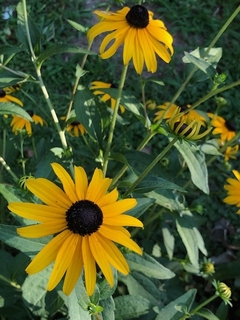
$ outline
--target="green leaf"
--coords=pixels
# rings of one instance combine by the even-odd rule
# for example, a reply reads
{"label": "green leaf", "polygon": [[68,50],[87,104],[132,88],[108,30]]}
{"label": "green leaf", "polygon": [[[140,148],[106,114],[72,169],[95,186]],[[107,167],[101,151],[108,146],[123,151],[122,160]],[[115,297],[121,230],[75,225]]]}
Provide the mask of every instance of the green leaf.
{"label": "green leaf", "polygon": [[204,193],[209,194],[208,178],[208,174],[204,152],[200,151],[198,147],[194,145],[190,145],[187,141],[183,140],[181,142],[177,141],[174,145],[180,153],[186,162],[190,171],[192,181],[195,185],[197,187],[204,192]]}
{"label": "green leaf", "polygon": [[[17,12],[17,21],[18,25],[17,27],[16,34],[18,39],[28,51],[31,55],[31,52],[29,46],[28,41],[25,24],[24,10],[23,6],[21,2],[19,2],[16,8]],[[40,52],[41,48],[41,33],[33,19],[32,20],[30,16],[28,16],[28,26],[30,34],[31,42],[33,47],[34,53],[38,56]]]}
{"label": "green leaf", "polygon": [[22,291],[23,301],[27,308],[31,310],[35,316],[43,316],[49,314],[46,310],[45,297],[47,293],[46,289],[47,285],[52,269],[52,265],[37,273],[33,275],[27,276],[27,277],[22,287]]}
{"label": "green leaf", "polygon": [[98,282],[98,286],[100,294],[101,299],[107,299],[111,296],[112,296],[116,289],[118,281],[118,275],[116,269],[115,269],[112,270],[114,279],[114,285],[111,287],[108,282],[105,278],[103,278],[99,281]]}
{"label": "green leaf", "polygon": [[52,237],[48,237],[37,239],[33,239],[23,238],[18,235],[16,231],[17,227],[8,225],[0,225],[0,240],[1,240],[8,245],[14,248],[19,250],[24,253],[30,257],[32,257],[36,255],[36,253],[40,251],[51,238]]}
{"label": "green leaf", "polygon": [[136,198],[137,202],[137,205],[132,209],[127,211],[125,214],[133,216],[139,218],[148,208],[152,206],[153,203],[155,203],[155,199],[149,198]]}
{"label": "green leaf", "polygon": [[26,81],[29,77],[29,75],[18,71],[19,72],[12,72],[8,70],[2,70],[0,68],[0,87],[2,88],[18,84],[19,83]]}
{"label": "green leaf", "polygon": [[152,191],[146,194],[149,197],[155,199],[156,203],[165,208],[166,208],[171,211],[179,211],[179,210],[181,207],[178,198],[179,198],[179,194],[178,193],[174,193],[170,190],[158,189],[159,190]]}
{"label": "green leaf", "polygon": [[210,310],[206,308],[203,308],[201,309],[194,314],[196,314],[206,319],[211,320],[221,320],[218,317],[213,314]]}
{"label": "green leaf", "polygon": [[186,293],[170,303],[160,311],[158,315],[155,320],[161,320],[165,319],[168,320],[179,320],[184,314],[176,309],[176,307],[180,305],[185,305],[189,311],[190,309],[195,298],[195,297],[197,290],[195,289],[191,289]]}
{"label": "green leaf", "polygon": [[146,299],[138,295],[134,296],[130,295],[126,295],[122,296],[119,296],[115,298],[114,297],[115,307],[115,312],[116,320],[130,319],[138,317],[141,315],[148,313],[148,311],[150,307],[150,302]]}
{"label": "green leaf", "polygon": [[46,49],[38,56],[37,61],[40,65],[47,59],[52,56],[56,54],[67,53],[86,54],[92,55],[97,53],[95,53],[79,47],[77,46],[66,44],[55,44]]}
{"label": "green leaf", "polygon": [[33,122],[33,120],[31,116],[22,108],[11,102],[4,102],[0,104],[0,114],[2,115],[6,114],[10,114],[18,116],[25,119],[26,120]]}
{"label": "green leaf", "polygon": [[87,320],[91,320],[91,315],[90,317],[88,310],[87,312],[88,305],[90,302],[91,301],[87,302],[89,299],[90,298],[86,297],[85,302],[85,306],[84,310],[81,306],[81,303],[79,303],[79,299],[83,300],[81,295],[78,294],[82,291],[81,289],[85,289],[82,286],[83,286],[83,282],[81,280],[81,287],[82,288],[79,288],[78,283],[75,287],[71,293],[67,298],[67,304],[69,312],[69,316],[70,320],[81,319]]}
{"label": "green leaf", "polygon": [[218,143],[217,139],[213,139],[206,141],[204,144],[200,145],[199,149],[206,154],[215,155],[223,156],[221,152],[218,151],[219,147],[219,143]]}
{"label": "green leaf", "polygon": [[184,52],[185,56],[185,61],[188,61],[185,63],[189,63],[190,62],[196,66],[206,74],[207,74],[210,79],[213,79],[216,73],[216,71],[212,65],[204,60],[205,59],[198,58],[191,54],[187,52]]}
{"label": "green leaf", "polygon": [[145,253],[144,252],[142,256],[136,254],[130,253],[129,253],[125,255],[125,256],[128,262],[130,269],[133,270],[141,272],[146,275],[146,276],[151,277],[158,279],[169,279],[175,276],[175,274],[170,270],[166,268],[149,255]]}
{"label": "green leaf", "polygon": [[102,132],[103,128],[102,121],[103,121],[102,112],[96,103],[96,98],[89,89],[88,89],[80,85],[77,92],[75,95],[74,102],[73,106],[75,110],[77,119],[84,127],[88,133],[94,141],[98,141],[98,142],[101,147],[103,137]]}
{"label": "green leaf", "polygon": [[119,274],[119,280],[125,284],[127,286],[129,294],[135,296],[133,295],[137,295],[141,292],[141,296],[149,300],[152,306],[156,306],[161,304],[162,294],[158,287],[155,285],[153,281],[144,275],[141,274],[136,272],[132,272],[126,276]]}
{"label": "green leaf", "polygon": [[102,319],[107,320],[115,320],[115,314],[114,309],[115,311],[115,305],[114,300],[111,296],[106,299],[102,299],[100,302],[100,304],[103,308],[103,310],[101,314],[102,315]]}
{"label": "green leaf", "polygon": [[0,192],[9,204],[9,202],[20,202],[22,201],[20,197],[18,197],[14,194],[15,190],[12,186],[3,184],[1,182],[0,187]]}
{"label": "green leaf", "polygon": [[0,55],[9,55],[23,51],[23,49],[19,47],[8,45],[2,45],[1,43],[0,50]]}
{"label": "green leaf", "polygon": [[175,241],[175,239],[171,232],[170,228],[168,224],[164,222],[162,222],[162,231],[164,244],[169,258],[171,260],[173,256],[174,247]]}
{"label": "green leaf", "polygon": [[199,252],[197,251],[200,250],[205,255],[207,255],[207,252],[204,243],[203,239],[197,228],[192,215],[190,211],[187,210],[179,212],[181,216],[176,218],[176,224],[178,232],[185,246],[190,260],[192,264],[196,267],[198,267]]}
{"label": "green leaf", "polygon": [[72,26],[77,30],[84,33],[87,31],[87,28],[80,24],[76,22],[69,19],[67,19],[68,23]]}
{"label": "green leaf", "polygon": [[171,182],[165,179],[156,176],[152,176],[150,175],[145,178],[138,184],[134,190],[134,192],[146,193],[156,189],[170,189],[177,190],[182,192],[186,192],[184,189],[174,183]]}

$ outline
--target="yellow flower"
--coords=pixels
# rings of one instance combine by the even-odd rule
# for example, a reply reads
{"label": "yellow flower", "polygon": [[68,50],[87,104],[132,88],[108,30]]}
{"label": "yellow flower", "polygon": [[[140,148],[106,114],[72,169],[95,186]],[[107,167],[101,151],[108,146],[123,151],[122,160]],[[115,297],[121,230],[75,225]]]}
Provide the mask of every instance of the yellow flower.
{"label": "yellow flower", "polygon": [[228,120],[226,120],[220,116],[217,116],[211,113],[208,113],[208,115],[212,120],[211,119],[211,124],[214,128],[215,129],[211,132],[216,135],[219,134],[222,141],[228,141],[235,137],[236,133],[236,129],[234,123]]}
{"label": "yellow flower", "polygon": [[[234,170],[232,171],[236,178],[237,179],[232,178],[228,178],[227,181],[228,184],[224,185],[224,189],[228,191],[227,192],[228,196],[223,199],[223,202],[228,204],[231,205],[235,205],[238,207],[240,207],[240,172],[236,170]],[[239,211],[236,213],[240,213],[240,209]]]}
{"label": "yellow flower", "polygon": [[85,129],[84,126],[78,121],[76,120],[67,125],[66,130],[68,132],[72,135],[76,137],[79,137],[79,135],[83,135],[85,133]]}
{"label": "yellow flower", "polygon": [[[165,119],[170,119],[178,107],[182,113],[192,107],[190,106],[192,105],[188,104],[180,107],[175,104],[172,104],[170,108],[168,109],[170,102],[166,102],[162,105],[157,106],[158,110],[159,109],[161,110],[155,113],[156,117],[154,119],[155,122],[163,117]],[[190,110],[187,112],[183,114],[185,115],[181,116],[186,119],[188,118],[193,121],[194,120],[195,120],[201,124],[202,126],[206,126],[206,120],[204,116],[203,116],[195,110]],[[167,113],[166,111],[167,109]],[[164,113],[164,117],[163,115]]]}
{"label": "yellow flower", "polygon": [[[93,81],[91,84],[90,90],[96,90],[92,92],[96,95],[103,95],[101,98],[102,101],[105,102],[109,100],[110,100],[111,106],[111,108],[113,111],[115,106],[116,100],[107,93],[106,93],[102,91],[97,89],[108,88],[114,88],[115,86],[109,83],[107,83],[100,81]],[[120,105],[120,111],[123,113],[125,110],[126,109],[122,106],[124,105]]]}
{"label": "yellow flower", "polygon": [[12,102],[17,104],[21,106],[23,106],[23,103],[17,98],[10,95],[11,94],[8,94],[14,90],[11,91],[9,86],[8,88],[0,89],[0,102]]}
{"label": "yellow flower", "polygon": [[88,295],[92,295],[94,291],[96,282],[96,262],[111,287],[115,284],[112,271],[112,266],[125,275],[129,273],[129,267],[126,260],[113,241],[127,247],[137,253],[142,254],[140,247],[130,238],[130,234],[123,226],[143,227],[143,223],[136,218],[122,213],[136,206],[137,202],[134,198],[118,200],[118,191],[115,189],[108,193],[107,192],[112,180],[108,178],[104,178],[102,170],[96,168],[89,184],[84,168],[75,166],[74,170],[75,182],[61,165],[53,162],[52,167],[63,186],[63,190],[52,182],[43,178],[29,179],[26,183],[28,189],[45,204],[26,203],[16,202],[10,203],[8,207],[11,211],[25,218],[39,221],[39,224],[18,228],[17,231],[22,237],[35,238],[55,235],[51,241],[41,250],[26,269],[30,275],[41,271],[54,261],[55,263],[46,290],[51,290],[55,288],[65,274],[63,291],[67,296],[72,292],[84,266],[86,288]]}
{"label": "yellow flower", "polygon": [[224,156],[224,161],[228,161],[231,157],[231,159],[236,159],[236,156],[234,156],[238,153],[239,147],[239,145],[235,145],[234,147],[229,146],[225,151]]}
{"label": "yellow flower", "polygon": [[157,63],[156,54],[167,63],[170,62],[173,51],[172,44],[173,40],[172,36],[168,33],[164,23],[160,20],[153,20],[153,13],[141,5],[134,5],[132,8],[125,7],[115,13],[111,12],[106,12],[98,10],[93,12],[103,19],[88,31],[88,35],[89,41],[93,41],[94,38],[104,32],[111,32],[103,40],[100,46],[100,57],[103,59],[107,59],[114,55],[119,47],[124,43],[123,52],[123,62],[126,66],[132,58],[137,74],[141,74],[145,63],[148,71],[156,72],[157,68]]}
{"label": "yellow flower", "polygon": [[[16,134],[17,134],[22,130],[25,128],[28,135],[32,135],[32,127],[31,122],[25,119],[18,116],[13,116],[13,118],[10,124],[11,127],[12,125],[12,131]],[[27,111],[32,118],[35,124],[41,124],[42,127],[45,122],[40,116],[36,115],[30,110],[28,111]]]}
{"label": "yellow flower", "polygon": [[170,119],[167,120],[167,124],[169,125],[171,131],[176,135],[187,140],[199,140],[210,132],[212,128],[210,128],[201,133],[200,134],[201,126],[201,121],[193,120],[189,117],[187,117],[182,113],[180,112],[180,108],[177,108]]}

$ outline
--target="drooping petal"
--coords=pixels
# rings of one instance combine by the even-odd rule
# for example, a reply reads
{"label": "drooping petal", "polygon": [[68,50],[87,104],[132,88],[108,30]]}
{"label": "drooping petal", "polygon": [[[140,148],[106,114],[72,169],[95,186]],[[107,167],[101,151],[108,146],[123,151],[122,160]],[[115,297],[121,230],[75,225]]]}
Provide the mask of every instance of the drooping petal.
{"label": "drooping petal", "polygon": [[47,289],[48,290],[50,291],[55,288],[62,278],[70,264],[73,258],[77,246],[78,240],[79,235],[71,233],[59,249],[53,269],[50,277],[48,282]]}
{"label": "drooping petal", "polygon": [[80,237],[77,237],[77,243],[75,252],[70,264],[67,270],[64,281],[63,288],[63,292],[67,295],[69,295],[75,286],[81,274],[83,265],[82,250],[82,237],[78,236]]}
{"label": "drooping petal", "polygon": [[71,233],[69,230],[65,230],[55,237],[37,254],[32,261],[28,266],[26,269],[26,272],[31,275],[41,271],[54,261],[56,258],[58,251],[64,242],[68,237]]}
{"label": "drooping petal", "polygon": [[114,284],[114,282],[113,273],[109,262],[104,253],[105,253],[100,243],[96,234],[97,233],[93,233],[89,238],[89,245],[93,256],[98,265],[102,271],[106,279],[110,285],[112,288]]}
{"label": "drooping petal", "polygon": [[96,279],[96,266],[95,261],[90,249],[89,242],[89,236],[86,236],[82,238],[82,252],[84,268],[85,277],[86,289],[89,296],[91,296],[93,293],[95,289]]}
{"label": "drooping petal", "polygon": [[104,236],[105,237],[126,247],[137,253],[142,254],[142,251],[140,247],[131,239],[118,229],[113,228],[115,227],[111,227],[104,225],[103,225],[99,228],[98,232]]}
{"label": "drooping petal", "polygon": [[61,182],[63,186],[63,188],[65,192],[71,201],[73,203],[74,203],[78,200],[77,196],[75,192],[75,186],[73,181],[71,177],[68,173],[60,164],[56,163],[52,163],[51,165],[55,173]]}
{"label": "drooping petal", "polygon": [[66,194],[60,188],[50,181],[44,178],[39,178],[35,179],[29,179],[26,183],[28,189],[41,200],[46,204],[50,206],[57,207],[65,208],[67,210],[71,207],[72,203]]}

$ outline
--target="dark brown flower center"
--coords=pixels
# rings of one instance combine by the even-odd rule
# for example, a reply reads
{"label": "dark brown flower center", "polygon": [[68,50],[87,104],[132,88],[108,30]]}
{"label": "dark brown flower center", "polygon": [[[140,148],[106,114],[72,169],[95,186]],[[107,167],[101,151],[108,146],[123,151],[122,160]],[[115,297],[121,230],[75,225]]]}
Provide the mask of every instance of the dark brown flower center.
{"label": "dark brown flower center", "polygon": [[74,121],[70,124],[73,126],[77,126],[81,123],[80,122],[76,120],[77,121]]}
{"label": "dark brown flower center", "polygon": [[6,96],[6,94],[4,90],[2,89],[0,89],[0,98],[2,98]]}
{"label": "dark brown flower center", "polygon": [[128,23],[131,27],[136,28],[142,29],[147,27],[149,23],[149,17],[148,10],[144,7],[140,5],[134,5],[129,11],[126,16],[126,19]]}
{"label": "dark brown flower center", "polygon": [[98,230],[102,224],[103,220],[103,214],[101,209],[96,204],[91,201],[87,200],[82,200],[76,202],[70,207],[66,213],[66,219],[68,228],[74,233],[83,236],[90,235]]}
{"label": "dark brown flower center", "polygon": [[226,128],[230,131],[235,132],[236,130],[235,124],[233,122],[226,120],[225,123]]}
{"label": "dark brown flower center", "polygon": [[180,107],[180,111],[183,112],[187,110],[188,110],[188,109],[187,105],[184,105]]}
{"label": "dark brown flower center", "polygon": [[27,112],[31,117],[35,114],[34,113],[32,110],[28,110]]}
{"label": "dark brown flower center", "polygon": [[[177,134],[182,133],[188,126],[187,124],[183,123],[176,133]],[[187,137],[192,131],[192,130],[190,127],[187,131],[187,132],[184,133],[184,136]],[[176,130],[180,123],[181,122],[176,122],[174,125],[174,130]]]}

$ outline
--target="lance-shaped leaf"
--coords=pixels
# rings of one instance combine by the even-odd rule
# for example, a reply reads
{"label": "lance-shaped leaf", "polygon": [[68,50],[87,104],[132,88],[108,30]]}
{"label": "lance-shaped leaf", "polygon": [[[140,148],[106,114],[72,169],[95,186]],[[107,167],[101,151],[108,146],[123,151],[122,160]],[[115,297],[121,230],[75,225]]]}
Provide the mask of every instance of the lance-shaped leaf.
{"label": "lance-shaped leaf", "polygon": [[1,103],[0,106],[0,114],[2,115],[6,114],[10,114],[18,116],[27,120],[31,122],[33,122],[32,117],[22,108],[11,102],[7,102],[5,103]]}

